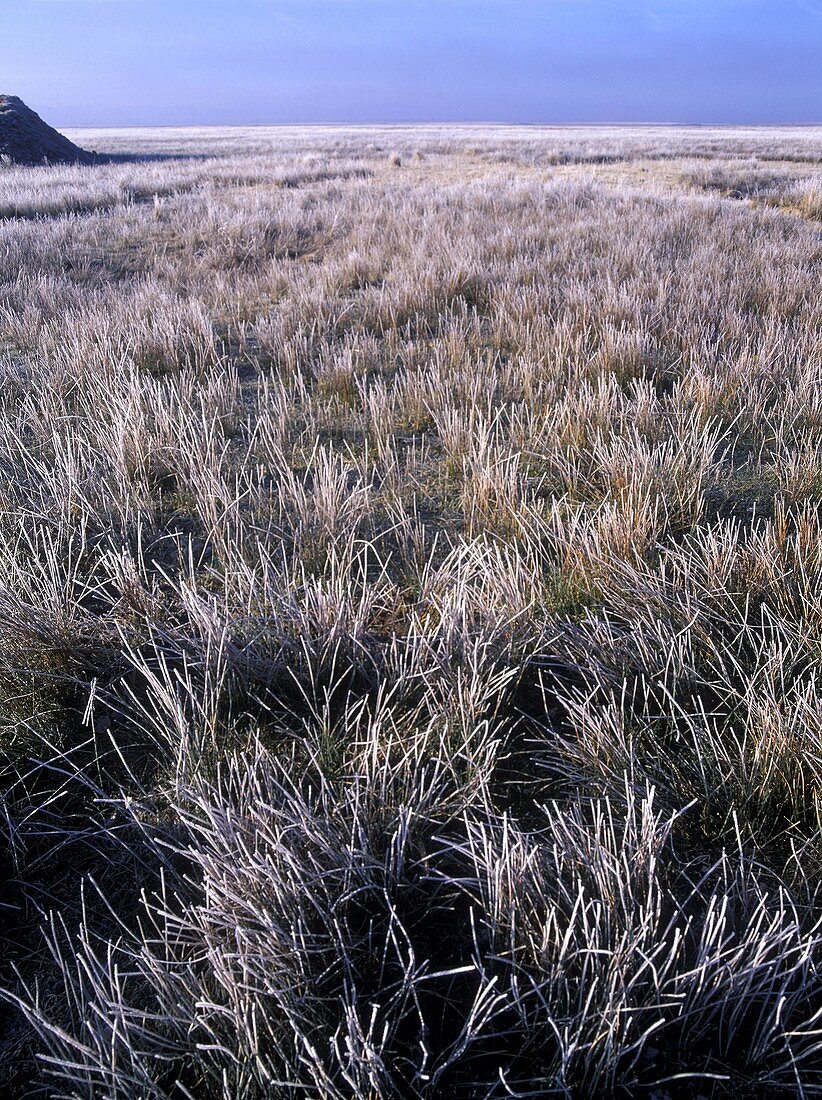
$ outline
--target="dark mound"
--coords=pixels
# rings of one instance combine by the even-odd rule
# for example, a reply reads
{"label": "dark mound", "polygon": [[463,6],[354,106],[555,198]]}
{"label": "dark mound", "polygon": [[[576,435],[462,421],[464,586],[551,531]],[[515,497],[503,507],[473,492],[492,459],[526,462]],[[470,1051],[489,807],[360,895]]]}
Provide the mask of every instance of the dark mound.
{"label": "dark mound", "polygon": [[95,159],[93,155],[75,145],[64,136],[48,125],[33,111],[24,104],[18,97],[0,94],[0,158],[7,159],[16,164],[26,165],[53,164],[91,164]]}

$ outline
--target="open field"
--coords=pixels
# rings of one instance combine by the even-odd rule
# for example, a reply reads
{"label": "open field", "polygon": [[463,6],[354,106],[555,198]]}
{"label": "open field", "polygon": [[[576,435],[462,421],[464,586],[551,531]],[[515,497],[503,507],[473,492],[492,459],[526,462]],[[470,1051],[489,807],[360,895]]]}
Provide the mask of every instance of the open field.
{"label": "open field", "polygon": [[0,168],[0,875],[0,1095],[125,1100],[631,1098],[816,1096],[822,1085],[822,129],[386,128],[70,132],[73,141],[112,156],[94,168]]}

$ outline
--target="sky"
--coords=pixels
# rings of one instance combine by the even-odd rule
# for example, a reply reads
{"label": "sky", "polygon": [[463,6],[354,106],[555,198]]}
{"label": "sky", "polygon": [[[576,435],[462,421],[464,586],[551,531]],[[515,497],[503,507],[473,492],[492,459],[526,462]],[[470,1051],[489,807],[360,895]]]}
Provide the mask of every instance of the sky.
{"label": "sky", "polygon": [[0,92],[18,95],[55,126],[454,121],[545,123],[628,122],[749,124],[822,122],[822,0],[0,0]]}

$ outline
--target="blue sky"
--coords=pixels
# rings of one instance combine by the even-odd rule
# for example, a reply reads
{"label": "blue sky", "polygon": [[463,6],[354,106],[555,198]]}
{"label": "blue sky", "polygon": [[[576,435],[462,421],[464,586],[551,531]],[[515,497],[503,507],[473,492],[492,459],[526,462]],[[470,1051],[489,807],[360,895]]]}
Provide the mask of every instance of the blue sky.
{"label": "blue sky", "polygon": [[753,123],[822,121],[822,0],[0,0],[0,91],[19,95],[56,125],[131,125],[294,122],[441,121]]}

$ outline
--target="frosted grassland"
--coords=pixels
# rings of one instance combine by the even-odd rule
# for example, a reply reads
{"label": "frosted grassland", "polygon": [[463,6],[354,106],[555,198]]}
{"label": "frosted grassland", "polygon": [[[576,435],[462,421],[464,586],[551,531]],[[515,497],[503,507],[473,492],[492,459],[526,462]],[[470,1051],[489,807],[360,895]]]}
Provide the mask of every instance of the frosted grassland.
{"label": "frosted grassland", "polygon": [[70,138],[109,157],[91,168],[0,168],[0,875],[0,1090],[4,1095],[126,1100],[262,1100],[266,1098],[798,1097],[822,1094],[822,295],[822,129],[384,128],[71,132]]}

